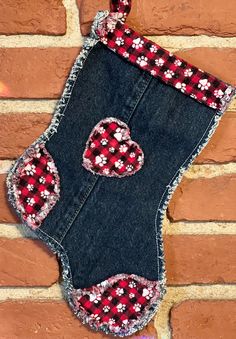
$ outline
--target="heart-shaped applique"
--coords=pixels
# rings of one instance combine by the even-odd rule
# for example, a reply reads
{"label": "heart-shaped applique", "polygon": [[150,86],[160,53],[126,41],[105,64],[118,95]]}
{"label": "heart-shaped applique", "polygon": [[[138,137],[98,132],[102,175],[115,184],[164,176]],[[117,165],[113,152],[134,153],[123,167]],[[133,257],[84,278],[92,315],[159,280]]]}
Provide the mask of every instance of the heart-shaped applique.
{"label": "heart-shaped applique", "polygon": [[131,140],[129,127],[123,122],[115,118],[106,118],[97,124],[90,135],[86,144],[86,148],[83,155],[83,166],[88,170],[95,174],[111,177],[119,177],[130,176],[140,170],[144,162],[144,155],[142,150],[138,144]]}

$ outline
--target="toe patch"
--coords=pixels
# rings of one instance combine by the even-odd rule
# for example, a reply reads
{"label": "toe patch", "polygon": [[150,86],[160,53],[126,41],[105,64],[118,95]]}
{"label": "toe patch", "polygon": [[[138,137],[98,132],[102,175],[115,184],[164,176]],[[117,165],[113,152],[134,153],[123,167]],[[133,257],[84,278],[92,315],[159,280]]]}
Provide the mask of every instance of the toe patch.
{"label": "toe patch", "polygon": [[111,333],[119,335],[128,335],[134,332],[134,328],[136,328],[146,320],[154,306],[161,297],[161,287],[158,281],[150,281],[135,275],[120,274],[110,278],[107,280],[97,285],[87,289],[74,290],[73,296],[75,307],[81,318],[94,329],[99,330],[101,329],[107,333]]}

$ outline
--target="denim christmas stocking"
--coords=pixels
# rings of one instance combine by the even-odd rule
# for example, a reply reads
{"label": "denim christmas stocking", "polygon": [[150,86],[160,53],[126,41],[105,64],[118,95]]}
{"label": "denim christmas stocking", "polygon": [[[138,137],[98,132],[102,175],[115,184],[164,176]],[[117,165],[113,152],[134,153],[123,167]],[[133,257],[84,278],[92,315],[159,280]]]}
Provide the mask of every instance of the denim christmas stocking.
{"label": "denim christmas stocking", "polygon": [[172,54],[134,31],[124,23],[130,8],[130,0],[112,1],[111,11],[98,12],[93,24],[92,30],[75,62],[49,127],[24,153],[11,168],[7,180],[9,199],[25,225],[34,231],[60,259],[65,296],[76,316],[95,330],[121,336],[127,336],[144,327],[154,315],[166,291],[165,264],[162,234],[163,217],[172,193],[180,181],[184,172],[207,143],[217,126],[219,121],[235,93],[235,88]]}

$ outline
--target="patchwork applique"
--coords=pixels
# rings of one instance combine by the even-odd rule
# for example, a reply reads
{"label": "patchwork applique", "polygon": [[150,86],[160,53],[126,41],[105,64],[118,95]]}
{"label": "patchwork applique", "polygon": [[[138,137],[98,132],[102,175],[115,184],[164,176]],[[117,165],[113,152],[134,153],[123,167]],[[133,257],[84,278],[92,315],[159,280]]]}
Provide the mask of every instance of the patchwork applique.
{"label": "patchwork applique", "polygon": [[40,225],[59,198],[60,184],[59,176],[53,160],[51,156],[43,144],[35,146],[30,150],[16,170],[13,177],[13,185],[15,198],[17,207],[21,214],[23,219],[31,228],[35,229],[40,226]]}
{"label": "patchwork applique", "polygon": [[[120,12],[110,12],[108,16],[101,22],[97,30],[100,41],[110,49],[141,69],[145,70],[155,77],[159,78],[165,83],[174,87],[183,93],[190,96],[194,99],[212,108],[223,112],[230,101],[235,92],[235,88],[214,76],[200,69],[159,46],[159,45],[136,32],[124,23],[128,9],[125,7],[126,12],[122,16],[121,11],[124,10],[124,1],[118,0]],[[131,1],[127,1],[125,6],[131,6]]]}
{"label": "patchwork applique", "polygon": [[93,328],[100,329],[101,327],[109,329],[110,333],[124,334],[130,330],[136,323],[148,316],[148,312],[161,297],[161,287],[158,281],[152,281],[133,275],[128,275],[122,274],[111,278],[97,285],[87,289],[78,290],[74,290],[74,302],[76,309],[80,312],[82,316]]}
{"label": "patchwork applique", "polygon": [[129,127],[126,124],[119,120],[114,118],[106,118],[97,124],[90,135],[86,145],[86,148],[83,155],[83,166],[88,170],[95,174],[113,177],[120,177],[129,176],[140,170],[144,162],[144,155],[142,150],[138,144],[131,140]]}

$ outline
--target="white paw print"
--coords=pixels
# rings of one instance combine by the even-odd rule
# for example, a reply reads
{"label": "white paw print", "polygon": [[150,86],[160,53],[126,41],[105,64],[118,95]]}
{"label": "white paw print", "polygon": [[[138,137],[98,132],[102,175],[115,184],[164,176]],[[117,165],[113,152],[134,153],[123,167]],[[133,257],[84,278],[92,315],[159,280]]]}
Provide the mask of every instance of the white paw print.
{"label": "white paw print", "polygon": [[116,295],[120,296],[124,294],[124,289],[122,288],[117,288],[116,291]]}
{"label": "white paw print", "polygon": [[53,173],[55,170],[55,166],[53,162],[51,161],[52,162],[48,162],[47,165],[47,170],[51,173]]}
{"label": "white paw print", "polygon": [[101,145],[106,146],[108,142],[108,140],[106,139],[102,139],[101,141]]}
{"label": "white paw print", "polygon": [[171,79],[173,77],[174,73],[172,70],[168,70],[164,72],[164,74],[167,79]]}
{"label": "white paw print", "polygon": [[130,281],[129,284],[130,289],[131,288],[135,288],[136,287],[136,283],[134,281]]}
{"label": "white paw print", "polygon": [[216,109],[217,108],[217,104],[212,102],[212,104],[211,102],[209,106],[212,108]]}
{"label": "white paw print", "polygon": [[31,164],[33,165],[30,164],[27,164],[26,168],[25,166],[25,170],[28,176],[29,175],[33,175],[36,171],[36,169],[35,165]]}
{"label": "white paw print", "polygon": [[157,73],[155,70],[151,70],[151,75],[155,76]]}
{"label": "white paw print", "polygon": [[115,323],[115,319],[114,318],[110,318],[108,323],[110,324],[108,325],[113,325]]}
{"label": "white paw print", "polygon": [[128,58],[130,57],[128,56],[130,56],[128,52],[124,52],[123,55],[123,57]]}
{"label": "white paw print", "polygon": [[157,47],[154,45],[153,45],[150,47],[150,51],[154,53],[158,52],[157,51]]}
{"label": "white paw print", "polygon": [[154,294],[152,289],[150,288],[144,288],[142,294],[142,296],[146,298],[148,300],[152,298]]}
{"label": "white paw print", "polygon": [[90,146],[91,148],[95,148],[95,143],[92,142]]}
{"label": "white paw print", "polygon": [[182,62],[178,59],[177,58],[174,62],[175,65],[177,66],[181,66],[182,64]]}
{"label": "white paw print", "polygon": [[89,315],[92,316],[90,317],[98,321],[99,319],[100,321],[100,316],[99,318],[98,314],[93,314]]}
{"label": "white paw print", "polygon": [[192,99],[197,99],[197,96],[195,94],[191,94],[190,97],[194,98]]}
{"label": "white paw print", "polygon": [[176,88],[181,90],[181,92],[185,92],[186,90],[186,84],[184,83],[178,82],[178,84],[177,82],[175,86]]}
{"label": "white paw print", "polygon": [[156,66],[160,67],[163,66],[164,62],[165,61],[161,58],[157,59],[155,61]]}
{"label": "white paw print", "polygon": [[142,41],[141,38],[137,38],[134,40],[133,41],[132,47],[136,49],[142,48],[144,43],[143,39]]}
{"label": "white paw print", "polygon": [[103,134],[105,132],[105,128],[101,126],[101,127],[98,128],[98,132],[101,134]]}
{"label": "white paw print", "polygon": [[135,153],[133,152],[131,152],[130,155],[131,158],[134,158],[135,157]]}
{"label": "white paw print", "polygon": [[128,149],[129,148],[125,145],[121,145],[119,148],[119,150],[121,153],[125,153]]}
{"label": "white paw print", "polygon": [[116,43],[119,47],[120,46],[124,45],[124,39],[120,37],[116,38]]}
{"label": "white paw print", "polygon": [[126,28],[125,31],[126,34],[130,34],[131,33],[130,29]]}
{"label": "white paw print", "polygon": [[26,200],[28,205],[31,206],[32,206],[36,203],[35,202],[34,198],[27,198],[27,200]]}
{"label": "white paw print", "polygon": [[192,68],[189,68],[184,71],[184,76],[189,77],[191,77],[193,73],[194,72],[190,69]]}
{"label": "white paw print", "polygon": [[47,181],[46,180],[45,177],[40,176],[42,177],[39,178],[39,182],[43,184]]}
{"label": "white paw print", "polygon": [[114,153],[115,152],[115,148],[114,147],[110,147],[109,149],[110,153]]}
{"label": "white paw print", "polygon": [[101,299],[101,294],[90,294],[89,298],[91,302],[98,303]]}
{"label": "white paw print", "polygon": [[95,164],[97,164],[101,167],[102,167],[107,163],[107,159],[102,153],[100,156],[96,156],[95,160]]}
{"label": "white paw print", "polygon": [[139,312],[141,309],[141,304],[137,303],[136,304],[135,303],[133,307],[135,311],[135,312]]}
{"label": "white paw print", "polygon": [[32,184],[28,184],[27,187],[28,190],[31,191],[33,190],[34,186]]}
{"label": "white paw print", "polygon": [[108,313],[110,311],[110,307],[108,306],[104,306],[103,309],[104,313]]}
{"label": "white paw print", "polygon": [[43,192],[42,190],[40,194],[42,198],[47,198],[50,194],[51,193],[47,190],[44,190]]}
{"label": "white paw print", "polygon": [[129,296],[130,300],[131,299],[135,297],[135,294],[134,293],[130,293]]}
{"label": "white paw print", "polygon": [[103,171],[104,174],[107,175],[110,173],[110,172],[108,168],[105,168]]}
{"label": "white paw print", "polygon": [[118,312],[121,313],[125,311],[126,309],[126,305],[121,303],[119,303],[116,307]]}
{"label": "white paw print", "polygon": [[102,37],[101,40],[102,43],[106,45],[107,45],[108,41],[109,40],[105,37]]}
{"label": "white paw print", "polygon": [[202,90],[208,90],[211,84],[209,83],[207,79],[202,79],[199,81],[198,88],[200,88]]}
{"label": "white paw print", "polygon": [[123,162],[123,161],[119,159],[119,160],[115,162],[115,167],[119,169],[121,169],[122,168],[124,163]]}
{"label": "white paw print", "polygon": [[126,168],[127,171],[130,172],[133,170],[133,166],[131,165],[127,165]]}
{"label": "white paw print", "polygon": [[221,90],[216,90],[215,89],[214,94],[217,98],[222,98],[224,94],[225,93]]}
{"label": "white paw print", "polygon": [[142,57],[138,57],[137,62],[136,60],[137,64],[138,64],[142,67],[145,67],[147,64],[148,58],[144,56],[140,56]]}

